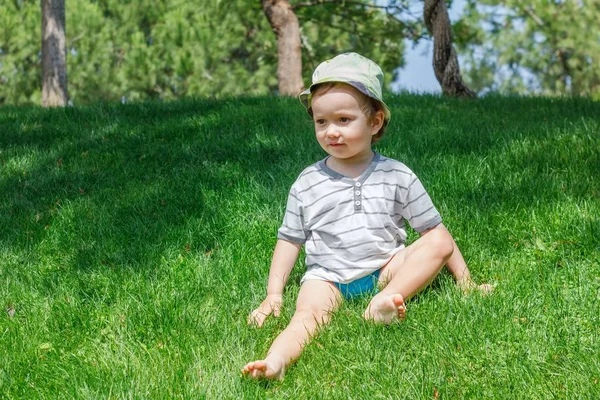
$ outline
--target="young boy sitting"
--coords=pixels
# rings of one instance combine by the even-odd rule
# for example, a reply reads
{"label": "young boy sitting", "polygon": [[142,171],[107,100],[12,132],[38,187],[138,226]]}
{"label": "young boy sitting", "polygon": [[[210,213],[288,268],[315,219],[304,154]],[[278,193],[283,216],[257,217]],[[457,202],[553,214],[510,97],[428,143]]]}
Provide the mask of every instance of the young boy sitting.
{"label": "young boy sitting", "polygon": [[[242,370],[243,374],[256,378],[282,379],[288,365],[297,358],[319,327],[328,323],[332,312],[338,308],[342,301],[380,289],[373,297],[363,315],[366,320],[384,324],[403,319],[406,312],[405,301],[428,285],[445,264],[465,290],[474,287],[464,260],[453,239],[442,223],[442,219],[420,181],[412,171],[402,163],[373,152],[370,145],[381,138],[390,119],[390,111],[382,100],[383,74],[379,66],[372,61],[355,53],[346,53],[322,63],[314,70],[312,87],[300,94],[300,100],[313,118],[317,141],[330,156],[304,169],[290,189],[283,223],[279,231],[270,271],[266,299],[249,315],[249,322],[260,327],[270,314],[279,315],[284,288],[301,248],[305,246],[307,271],[302,279],[295,312],[289,324],[273,342],[265,359],[248,363]],[[406,222],[420,234],[420,238],[405,248]],[[482,285],[481,290],[488,291],[490,286]]]}

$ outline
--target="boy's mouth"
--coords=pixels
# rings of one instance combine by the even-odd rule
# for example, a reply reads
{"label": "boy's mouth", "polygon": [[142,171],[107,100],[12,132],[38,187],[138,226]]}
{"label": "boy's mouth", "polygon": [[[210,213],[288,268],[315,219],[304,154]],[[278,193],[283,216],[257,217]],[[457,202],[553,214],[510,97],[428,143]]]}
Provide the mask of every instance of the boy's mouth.
{"label": "boy's mouth", "polygon": [[344,145],[341,143],[329,143],[330,146],[334,147],[338,147]]}

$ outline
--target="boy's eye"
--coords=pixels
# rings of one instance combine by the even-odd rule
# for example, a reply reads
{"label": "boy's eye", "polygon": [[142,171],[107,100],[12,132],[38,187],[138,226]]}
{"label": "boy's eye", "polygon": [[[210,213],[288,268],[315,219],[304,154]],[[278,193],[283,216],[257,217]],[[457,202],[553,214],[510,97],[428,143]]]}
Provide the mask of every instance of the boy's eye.
{"label": "boy's eye", "polygon": [[346,123],[350,122],[350,118],[344,117],[342,117],[338,120],[342,123]]}
{"label": "boy's eye", "polygon": [[314,122],[316,122],[316,124],[320,125],[324,124],[325,120],[324,122],[324,119],[318,119]]}

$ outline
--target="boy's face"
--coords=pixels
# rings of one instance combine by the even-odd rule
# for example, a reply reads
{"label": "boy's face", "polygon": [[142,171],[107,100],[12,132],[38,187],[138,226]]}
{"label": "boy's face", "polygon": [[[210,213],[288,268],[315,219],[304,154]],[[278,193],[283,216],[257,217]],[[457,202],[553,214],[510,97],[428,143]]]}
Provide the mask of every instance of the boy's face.
{"label": "boy's face", "polygon": [[361,105],[364,100],[363,95],[349,85],[343,84],[337,84],[327,91],[316,94],[311,100],[311,104],[317,140],[323,149],[334,158],[345,162],[359,161],[372,156],[371,147],[371,139],[379,130],[383,123],[383,112],[378,113],[370,120],[361,109]]}

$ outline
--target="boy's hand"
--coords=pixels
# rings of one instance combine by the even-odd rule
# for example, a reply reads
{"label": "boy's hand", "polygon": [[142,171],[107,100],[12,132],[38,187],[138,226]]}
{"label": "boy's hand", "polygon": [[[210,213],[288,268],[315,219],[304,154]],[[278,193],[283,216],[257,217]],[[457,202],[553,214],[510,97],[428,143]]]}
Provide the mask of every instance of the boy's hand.
{"label": "boy's hand", "polygon": [[283,301],[282,295],[278,294],[269,294],[265,299],[258,308],[251,312],[248,318],[248,324],[254,324],[258,327],[261,327],[268,316],[272,313],[275,317],[279,317],[280,313],[281,306]]}
{"label": "boy's hand", "polygon": [[494,286],[490,284],[482,284],[478,285],[473,281],[469,278],[465,279],[461,279],[457,280],[458,287],[462,290],[464,294],[468,294],[476,290],[477,290],[483,295],[487,295],[493,292]]}

